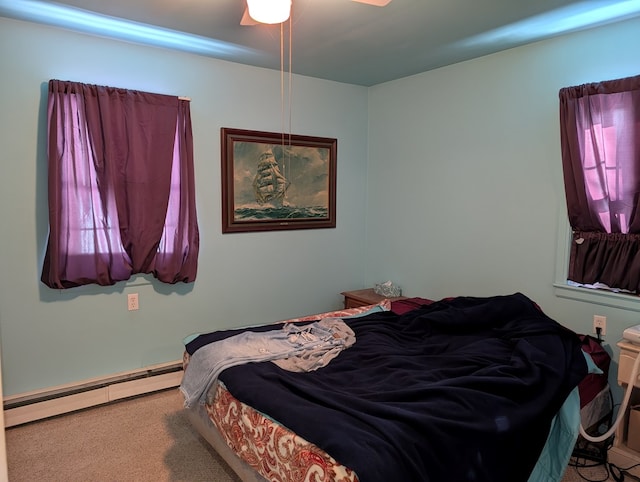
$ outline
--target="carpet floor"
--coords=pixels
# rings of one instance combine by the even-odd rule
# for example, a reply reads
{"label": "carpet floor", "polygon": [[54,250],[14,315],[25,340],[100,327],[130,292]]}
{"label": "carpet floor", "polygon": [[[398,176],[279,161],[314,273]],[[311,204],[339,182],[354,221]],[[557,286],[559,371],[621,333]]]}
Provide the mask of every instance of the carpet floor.
{"label": "carpet floor", "polygon": [[136,481],[191,481],[240,482],[234,473],[209,445],[193,430],[182,409],[182,397],[177,388],[20,426],[7,429],[6,433],[9,480],[13,482]]}

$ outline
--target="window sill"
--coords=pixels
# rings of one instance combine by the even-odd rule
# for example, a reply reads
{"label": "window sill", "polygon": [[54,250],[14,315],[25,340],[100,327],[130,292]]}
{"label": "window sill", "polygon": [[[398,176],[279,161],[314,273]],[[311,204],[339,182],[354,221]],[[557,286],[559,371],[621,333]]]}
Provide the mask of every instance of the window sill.
{"label": "window sill", "polygon": [[556,296],[562,298],[621,309],[640,312],[640,296],[604,291],[606,290],[594,290],[586,288],[576,287],[558,283],[554,283],[554,291]]}

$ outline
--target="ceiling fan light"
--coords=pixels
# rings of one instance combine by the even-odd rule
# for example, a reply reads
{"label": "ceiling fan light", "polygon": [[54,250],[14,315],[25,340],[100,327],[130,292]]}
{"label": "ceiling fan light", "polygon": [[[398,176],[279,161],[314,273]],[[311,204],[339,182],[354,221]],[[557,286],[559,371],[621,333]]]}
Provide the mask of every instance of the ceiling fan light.
{"label": "ceiling fan light", "polygon": [[255,21],[267,24],[275,24],[284,22],[289,18],[291,7],[291,0],[247,0],[247,5],[249,14]]}
{"label": "ceiling fan light", "polygon": [[352,0],[352,1],[365,4],[381,7],[383,7],[387,5],[392,1],[390,0]]}

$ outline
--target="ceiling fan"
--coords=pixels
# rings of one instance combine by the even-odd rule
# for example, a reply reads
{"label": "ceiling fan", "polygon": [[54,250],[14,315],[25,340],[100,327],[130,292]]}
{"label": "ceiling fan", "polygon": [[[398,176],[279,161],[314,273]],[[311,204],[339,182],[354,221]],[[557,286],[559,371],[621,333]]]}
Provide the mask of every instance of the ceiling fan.
{"label": "ceiling fan", "polygon": [[[242,17],[240,24],[244,26],[250,26],[257,25],[265,22],[256,21],[249,13],[249,9],[246,5]],[[383,7],[389,4],[393,0],[351,0],[351,1],[379,7]]]}

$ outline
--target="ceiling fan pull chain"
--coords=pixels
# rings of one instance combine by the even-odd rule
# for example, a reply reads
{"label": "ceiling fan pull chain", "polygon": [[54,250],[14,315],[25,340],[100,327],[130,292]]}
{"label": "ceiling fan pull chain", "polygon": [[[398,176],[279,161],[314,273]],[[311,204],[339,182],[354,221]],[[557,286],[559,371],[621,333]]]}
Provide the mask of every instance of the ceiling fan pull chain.
{"label": "ceiling fan pull chain", "polygon": [[281,106],[281,142],[284,154],[285,119],[285,105],[284,82],[284,22],[280,24],[280,74]]}
{"label": "ceiling fan pull chain", "polygon": [[289,21],[289,59],[288,63],[289,75],[288,95],[289,107],[289,137],[288,141],[290,147],[291,146],[292,126],[292,86],[293,82],[292,71],[292,34],[293,26],[292,17],[290,14]]}

